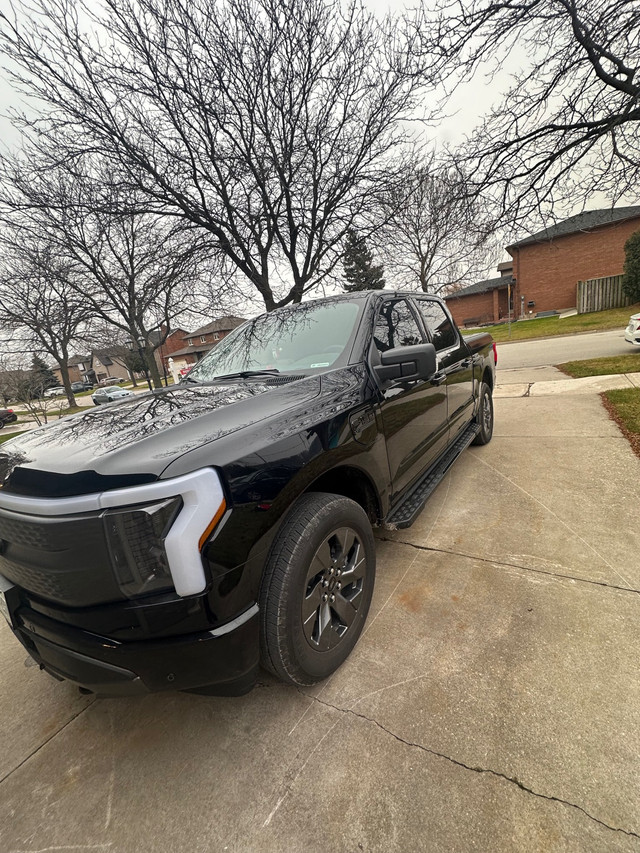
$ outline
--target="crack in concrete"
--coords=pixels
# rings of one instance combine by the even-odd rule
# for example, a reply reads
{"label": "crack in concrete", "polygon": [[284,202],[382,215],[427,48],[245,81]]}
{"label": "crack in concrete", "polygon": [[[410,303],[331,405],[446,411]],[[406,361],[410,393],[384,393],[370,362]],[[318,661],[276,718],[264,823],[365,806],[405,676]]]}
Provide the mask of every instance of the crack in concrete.
{"label": "crack in concrete", "polygon": [[640,594],[640,590],[630,587],[625,587],[605,582],[538,568],[531,567],[500,560],[494,560],[490,558],[446,549],[412,543],[405,540],[389,538],[390,537],[376,536],[377,541],[387,542],[404,545],[421,551],[445,554],[480,561],[495,566],[500,566],[517,569],[521,571],[544,575],[556,578],[569,580],[579,583],[635,594]]}
{"label": "crack in concrete", "polygon": [[81,715],[95,704],[95,699],[94,699],[66,722],[62,727],[52,734],[18,764],[1,778],[0,779],[0,785],[12,775],[29,761],[52,740],[62,732]]}
{"label": "crack in concrete", "polygon": [[512,777],[492,769],[469,765],[459,760],[419,743],[407,740],[387,728],[378,721],[363,714],[348,708],[342,708],[324,700],[304,694],[313,701],[332,709],[364,720],[376,726],[384,732],[406,746],[418,749],[434,757],[439,758],[465,770],[477,773],[490,775],[515,785],[524,792],[541,799],[561,804],[579,811],[592,821],[610,831],[624,834],[630,837],[640,839],[640,834],[623,828],[610,825],[591,814],[581,806],[565,799],[538,792],[527,786],[516,777]]}

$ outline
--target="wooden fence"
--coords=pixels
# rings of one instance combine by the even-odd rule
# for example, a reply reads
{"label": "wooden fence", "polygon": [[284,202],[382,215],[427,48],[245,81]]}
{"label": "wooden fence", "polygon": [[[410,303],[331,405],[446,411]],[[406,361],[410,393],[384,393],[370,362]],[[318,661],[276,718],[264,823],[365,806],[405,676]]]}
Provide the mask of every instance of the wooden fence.
{"label": "wooden fence", "polygon": [[622,288],[623,275],[618,275],[577,282],[577,310],[578,314],[597,311],[626,306],[631,304],[631,300],[624,292]]}

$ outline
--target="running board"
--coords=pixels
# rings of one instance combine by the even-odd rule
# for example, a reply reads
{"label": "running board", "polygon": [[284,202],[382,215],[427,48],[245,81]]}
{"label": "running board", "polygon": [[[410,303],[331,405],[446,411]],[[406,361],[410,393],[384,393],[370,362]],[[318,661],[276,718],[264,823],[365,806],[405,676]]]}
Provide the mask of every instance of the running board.
{"label": "running board", "polygon": [[427,500],[460,454],[469,446],[480,430],[480,426],[472,422],[461,434],[436,464],[407,494],[383,522],[383,527],[390,529],[408,528],[413,523],[424,507]]}

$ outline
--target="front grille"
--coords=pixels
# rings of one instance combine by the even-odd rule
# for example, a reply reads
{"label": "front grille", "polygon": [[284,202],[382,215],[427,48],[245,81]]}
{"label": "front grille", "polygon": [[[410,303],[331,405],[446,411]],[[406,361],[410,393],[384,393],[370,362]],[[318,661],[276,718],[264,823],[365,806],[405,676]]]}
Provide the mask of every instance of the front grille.
{"label": "front grille", "polygon": [[68,599],[76,597],[77,591],[74,583],[69,581],[64,575],[56,575],[22,565],[18,565],[0,556],[0,573],[23,588],[41,597],[67,603]]}
{"label": "front grille", "polygon": [[19,545],[42,549],[55,547],[57,537],[50,534],[51,529],[40,523],[27,522],[17,518],[8,518],[0,515],[0,539]]}
{"label": "front grille", "polygon": [[0,510],[0,574],[29,593],[71,607],[79,607],[123,599],[110,565],[101,514],[97,512],[56,518],[25,515],[6,510]]}

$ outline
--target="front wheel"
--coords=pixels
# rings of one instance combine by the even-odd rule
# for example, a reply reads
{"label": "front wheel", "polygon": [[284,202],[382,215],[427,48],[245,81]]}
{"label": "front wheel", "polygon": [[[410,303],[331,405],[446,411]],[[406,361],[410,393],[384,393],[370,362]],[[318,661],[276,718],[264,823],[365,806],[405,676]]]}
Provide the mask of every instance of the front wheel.
{"label": "front wheel", "polygon": [[300,686],[310,685],[329,676],[346,660],[362,632],[372,597],[375,574],[375,543],[370,523],[364,510],[352,500],[341,496],[323,493],[310,493],[301,497],[287,518],[274,544],[264,575],[261,590],[261,652],[263,665],[283,681]]}
{"label": "front wheel", "polygon": [[478,412],[476,416],[476,422],[480,427],[480,431],[474,439],[472,443],[475,445],[485,445],[491,440],[493,432],[494,418],[494,414],[491,387],[483,380],[480,390],[480,398]]}

